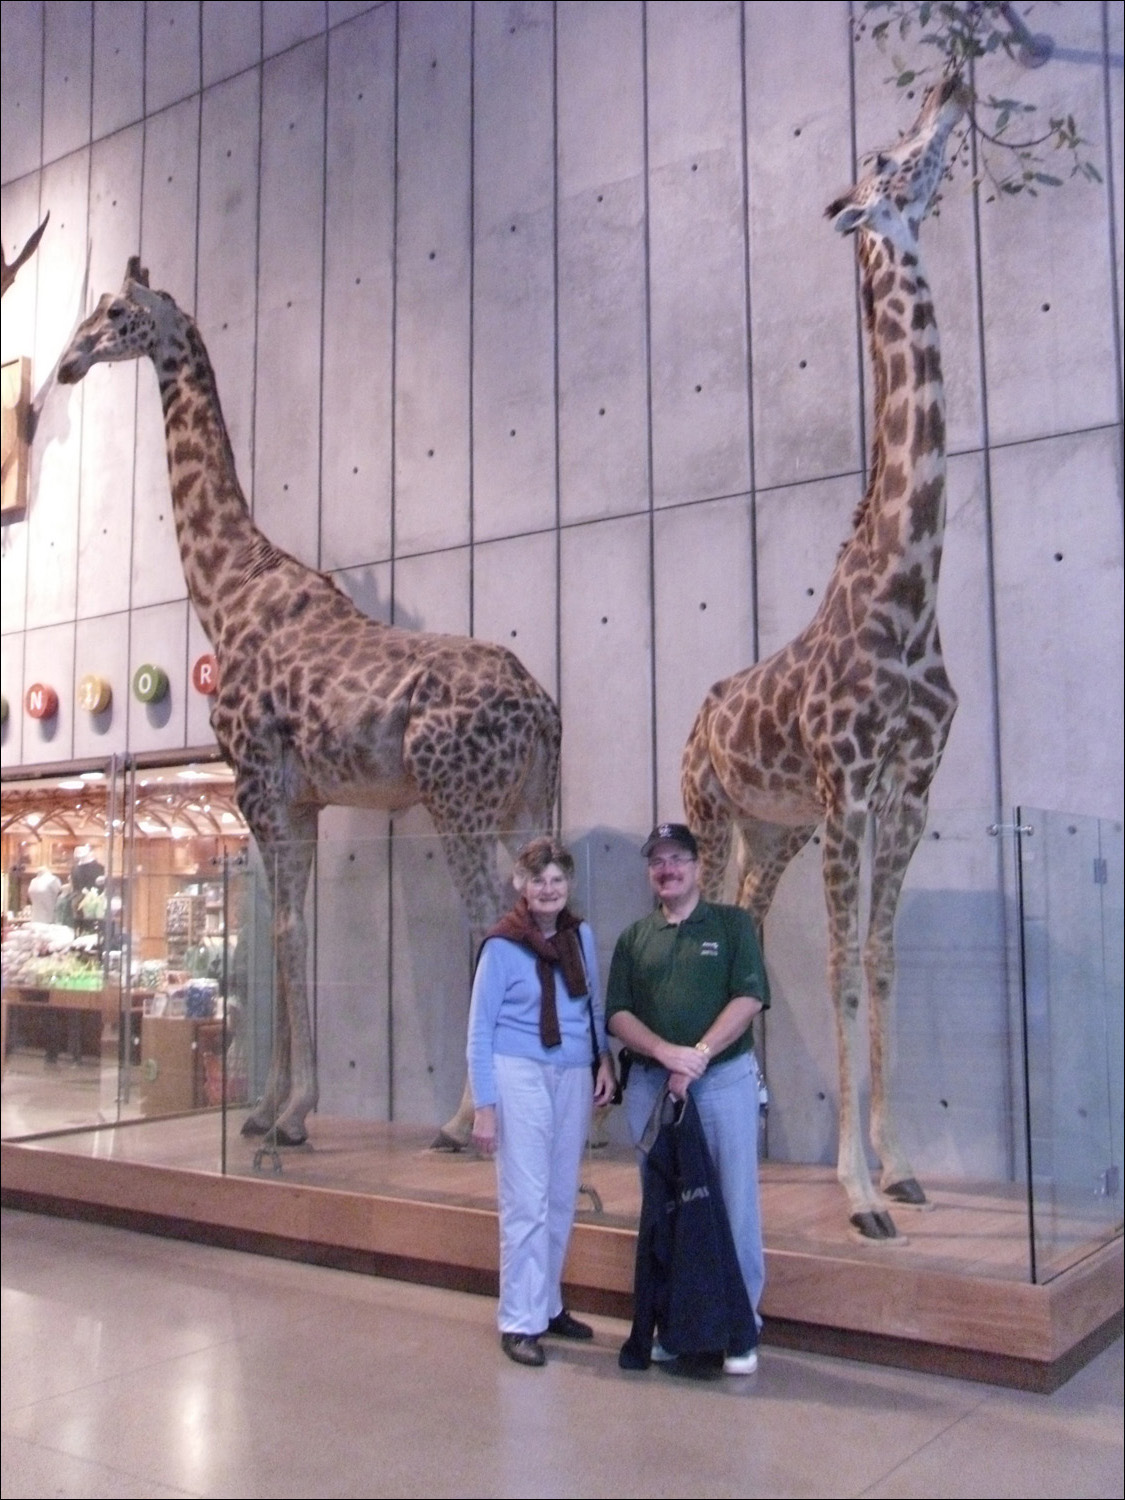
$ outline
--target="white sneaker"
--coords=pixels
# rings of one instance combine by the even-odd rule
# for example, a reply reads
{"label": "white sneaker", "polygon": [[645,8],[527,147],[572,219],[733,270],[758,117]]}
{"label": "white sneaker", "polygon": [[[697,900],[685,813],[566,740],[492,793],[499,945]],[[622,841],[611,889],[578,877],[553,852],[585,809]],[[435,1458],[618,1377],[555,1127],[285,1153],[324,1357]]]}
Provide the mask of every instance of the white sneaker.
{"label": "white sneaker", "polygon": [[758,1358],[756,1350],[752,1350],[745,1354],[725,1356],[723,1363],[723,1374],[735,1376],[748,1375],[755,1373],[758,1367]]}
{"label": "white sneaker", "polygon": [[653,1344],[651,1351],[651,1360],[655,1363],[665,1363],[674,1361],[679,1357],[674,1353],[663,1348],[659,1342]]}

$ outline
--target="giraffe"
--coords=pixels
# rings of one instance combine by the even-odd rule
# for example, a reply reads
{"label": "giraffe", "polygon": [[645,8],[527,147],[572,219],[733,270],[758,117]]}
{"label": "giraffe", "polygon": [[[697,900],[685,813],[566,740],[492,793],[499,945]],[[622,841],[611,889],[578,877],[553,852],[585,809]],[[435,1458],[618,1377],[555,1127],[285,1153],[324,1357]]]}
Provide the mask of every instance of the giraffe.
{"label": "giraffe", "polygon": [[[682,793],[686,814],[700,841],[703,891],[714,899],[721,889],[736,828],[739,835],[739,900],[762,926],[784,869],[823,823],[823,882],[828,914],[828,982],[835,1020],[839,1074],[838,1176],[849,1201],[851,1224],[863,1239],[901,1240],[886,1201],[922,1207],[927,1202],[896,1134],[887,1095],[894,967],[893,924],[905,873],[925,825],[930,784],[939,764],[957,704],[943,661],[935,607],[945,520],[945,420],[938,329],[918,246],[919,229],[941,177],[946,140],[967,106],[968,93],[954,76],[928,90],[916,122],[895,146],[877,155],[868,174],[827,209],[827,216],[841,233],[857,232],[862,301],[874,380],[874,424],[869,484],[812,623],[775,655],[712,686],[701,707],[682,754]],[[883,1169],[876,1191],[862,1140],[856,1058],[859,1006],[864,975],[867,984],[871,1143]],[[859,913],[861,868],[869,825],[872,831],[869,917],[861,958]]]}
{"label": "giraffe", "polygon": [[[486,929],[505,906],[496,861],[498,837],[511,847],[553,826],[562,727],[555,703],[510,651],[482,641],[390,627],[364,615],[332,580],[274,546],[255,524],[241,490],[211,364],[198,328],[167,293],[149,290],[148,274],[133,257],[119,294],[106,294],[74,334],[58,368],[61,383],[74,384],[96,363],[150,357],[156,368],[163,410],[174,521],[188,593],[217,658],[219,685],[210,719],[221,752],[235,772],[236,799],[264,860],[273,904],[279,994],[274,1042],[263,1098],[242,1127],[245,1135],[275,1132],[278,1143],[296,1145],[307,1139],[306,1116],[317,1105],[318,1089],[306,986],[307,936],[304,909],[321,808],[338,804],[400,811],[420,803],[430,813],[473,928]],[[442,1133],[452,1145],[467,1143],[473,1114],[467,1093]]]}

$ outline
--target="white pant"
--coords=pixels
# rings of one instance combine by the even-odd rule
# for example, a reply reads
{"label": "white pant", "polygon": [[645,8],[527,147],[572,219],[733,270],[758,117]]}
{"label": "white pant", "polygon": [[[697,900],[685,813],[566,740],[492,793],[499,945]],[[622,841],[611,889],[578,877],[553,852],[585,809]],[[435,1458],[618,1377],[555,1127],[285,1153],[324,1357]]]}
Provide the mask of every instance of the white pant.
{"label": "white pant", "polygon": [[592,1110],[592,1074],[589,1066],[563,1067],[496,1053],[493,1060],[497,1090],[498,1146],[496,1156],[500,1234],[500,1296],[497,1325],[502,1333],[542,1334],[549,1320],[562,1310],[561,1277],[576,1209],[582,1158]]}

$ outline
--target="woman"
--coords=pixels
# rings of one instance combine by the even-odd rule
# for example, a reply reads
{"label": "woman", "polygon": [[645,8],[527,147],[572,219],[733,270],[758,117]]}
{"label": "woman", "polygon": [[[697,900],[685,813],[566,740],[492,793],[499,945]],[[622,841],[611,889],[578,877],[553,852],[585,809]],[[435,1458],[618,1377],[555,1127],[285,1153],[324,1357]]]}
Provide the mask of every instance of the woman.
{"label": "woman", "polygon": [[591,1339],[594,1331],[562,1306],[561,1275],[575,1214],[581,1161],[593,1104],[609,1103],[616,1080],[608,1048],[592,931],[567,908],[575,862],[563,844],[541,836],[519,851],[513,876],[518,902],[488,935],[482,947],[473,986],[467,1053],[475,1112],[471,1139],[481,1153],[496,1156],[500,1229],[500,1295],[498,1323],[503,1351],[519,1365],[542,1366],[546,1358],[538,1339],[548,1334],[569,1339]]}

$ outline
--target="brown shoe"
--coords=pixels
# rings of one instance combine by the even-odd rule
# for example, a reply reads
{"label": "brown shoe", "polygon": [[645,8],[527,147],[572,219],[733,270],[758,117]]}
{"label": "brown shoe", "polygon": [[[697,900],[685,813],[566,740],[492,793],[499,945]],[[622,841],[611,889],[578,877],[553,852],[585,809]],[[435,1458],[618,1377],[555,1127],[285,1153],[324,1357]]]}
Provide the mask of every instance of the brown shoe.
{"label": "brown shoe", "polygon": [[546,1362],[546,1356],[535,1335],[516,1333],[502,1333],[501,1338],[501,1345],[505,1354],[516,1363],[531,1367],[543,1366]]}

